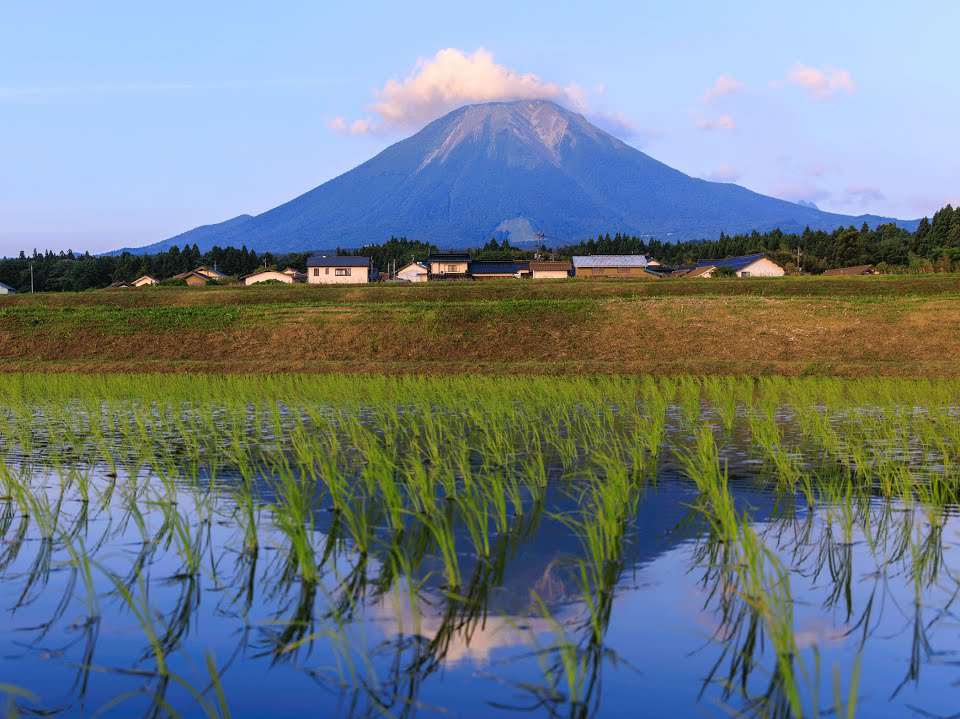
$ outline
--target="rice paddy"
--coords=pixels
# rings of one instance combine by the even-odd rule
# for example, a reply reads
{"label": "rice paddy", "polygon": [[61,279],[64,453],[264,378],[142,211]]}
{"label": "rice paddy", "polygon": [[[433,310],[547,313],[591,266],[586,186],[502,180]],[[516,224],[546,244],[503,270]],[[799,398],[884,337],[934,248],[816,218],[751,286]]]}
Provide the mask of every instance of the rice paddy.
{"label": "rice paddy", "polygon": [[957,507],[960,500],[960,381],[586,376],[582,378],[311,376],[37,375],[0,375],[0,705],[7,716],[117,717],[486,716],[598,717],[651,715],[764,717],[952,716],[958,702],[956,598],[960,592]]}

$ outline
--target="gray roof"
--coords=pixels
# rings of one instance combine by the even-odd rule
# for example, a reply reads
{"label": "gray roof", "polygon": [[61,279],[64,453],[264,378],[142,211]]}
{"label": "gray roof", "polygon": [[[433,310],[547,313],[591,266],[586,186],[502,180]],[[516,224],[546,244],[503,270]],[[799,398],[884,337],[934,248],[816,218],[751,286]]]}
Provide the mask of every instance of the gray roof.
{"label": "gray roof", "polygon": [[15,290],[14,288],[9,286],[2,282],[0,282],[0,287],[4,288],[9,291],[14,292]]}
{"label": "gray roof", "polygon": [[574,268],[607,267],[645,267],[648,263],[648,258],[644,255],[592,255],[588,256],[572,256]]}
{"label": "gray roof", "polygon": [[315,256],[308,258],[307,263],[307,267],[369,267],[371,264],[371,258],[358,256]]}
{"label": "gray roof", "polygon": [[697,261],[697,267],[719,267],[724,266],[733,268],[737,272],[758,260],[766,257],[766,253],[755,253],[750,255],[741,256],[718,259],[701,259]]}

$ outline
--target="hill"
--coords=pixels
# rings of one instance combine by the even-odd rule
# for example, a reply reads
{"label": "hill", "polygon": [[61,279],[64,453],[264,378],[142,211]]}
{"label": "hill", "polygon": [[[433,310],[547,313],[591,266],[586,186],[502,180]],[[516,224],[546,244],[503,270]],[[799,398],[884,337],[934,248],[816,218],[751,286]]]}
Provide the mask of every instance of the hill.
{"label": "hill", "polygon": [[762,195],[737,185],[693,178],[658,161],[592,125],[583,117],[546,100],[476,104],[453,111],[350,171],[282,205],[254,217],[244,216],[192,230],[138,251],[151,252],[171,246],[196,243],[202,252],[217,244],[283,253],[325,246],[357,247],[397,235],[446,247],[478,246],[493,236],[516,243],[531,239],[538,229],[557,244],[581,239],[609,229],[675,240],[775,229],[796,233],[806,228],[832,230],[840,226],[894,222],[913,230],[917,222],[867,215],[854,217],[824,212],[816,208]]}

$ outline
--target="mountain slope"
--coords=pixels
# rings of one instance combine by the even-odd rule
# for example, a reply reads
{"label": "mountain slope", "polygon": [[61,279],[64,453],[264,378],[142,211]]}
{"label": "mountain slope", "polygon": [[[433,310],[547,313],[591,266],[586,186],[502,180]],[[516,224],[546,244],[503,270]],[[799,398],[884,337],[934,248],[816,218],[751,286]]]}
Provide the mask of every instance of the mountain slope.
{"label": "mountain slope", "polygon": [[[482,104],[463,107],[435,121],[416,134],[389,147],[362,165],[280,206],[255,217],[242,216],[218,225],[208,225],[140,250],[147,251],[196,242],[202,251],[214,245],[233,245],[277,252],[302,250],[323,246],[356,247],[396,235],[429,242],[445,248],[481,244],[495,234],[523,240],[539,228],[553,243],[582,239],[606,230],[655,235],[664,239],[683,239],[779,228],[787,232],[811,228],[832,230],[839,225],[890,222],[890,218],[839,215],[758,194],[739,186],[694,179],[652,158],[595,127],[583,117],[545,100]],[[908,228],[916,222],[896,222]]]}

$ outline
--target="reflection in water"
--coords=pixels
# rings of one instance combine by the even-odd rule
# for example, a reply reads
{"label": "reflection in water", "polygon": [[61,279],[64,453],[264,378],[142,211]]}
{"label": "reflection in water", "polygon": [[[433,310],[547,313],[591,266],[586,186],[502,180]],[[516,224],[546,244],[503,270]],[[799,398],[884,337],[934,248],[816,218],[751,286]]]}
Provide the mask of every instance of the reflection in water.
{"label": "reflection in water", "polygon": [[462,385],[457,402],[410,384],[387,385],[392,400],[337,401],[358,386],[340,378],[312,400],[288,407],[255,395],[241,402],[175,401],[155,388],[121,387],[135,399],[72,387],[69,393],[32,394],[28,383],[8,393],[0,415],[0,607],[0,690],[20,713],[66,716],[299,716],[308,711],[333,716],[470,716],[516,712],[568,717],[656,715],[668,701],[672,715],[815,716],[855,705],[869,715],[951,714],[953,609],[960,586],[955,574],[957,424],[949,387],[901,385],[897,388],[740,381],[624,381],[541,384],[492,383],[486,396]]}

